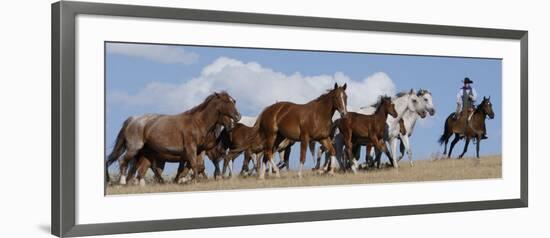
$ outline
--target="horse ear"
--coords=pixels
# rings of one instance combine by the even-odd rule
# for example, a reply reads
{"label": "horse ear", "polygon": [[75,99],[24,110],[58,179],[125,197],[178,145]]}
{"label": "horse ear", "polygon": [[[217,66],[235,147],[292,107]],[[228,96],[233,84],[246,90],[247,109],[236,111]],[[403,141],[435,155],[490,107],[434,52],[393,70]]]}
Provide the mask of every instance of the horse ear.
{"label": "horse ear", "polygon": [[347,87],[347,83],[345,83],[342,88],[343,88],[345,91]]}
{"label": "horse ear", "polygon": [[336,82],[334,85],[334,89],[337,89],[338,88],[338,84]]}
{"label": "horse ear", "polygon": [[414,91],[411,87],[409,94],[413,94],[414,92]]}
{"label": "horse ear", "polygon": [[490,97],[489,95],[488,100],[490,100],[491,96]]}

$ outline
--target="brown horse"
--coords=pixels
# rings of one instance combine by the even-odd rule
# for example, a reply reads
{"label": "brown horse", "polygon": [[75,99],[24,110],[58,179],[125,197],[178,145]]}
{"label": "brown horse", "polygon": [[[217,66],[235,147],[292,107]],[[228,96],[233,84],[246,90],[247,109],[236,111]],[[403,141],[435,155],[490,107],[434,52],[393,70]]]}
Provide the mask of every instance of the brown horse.
{"label": "brown horse", "polygon": [[491,103],[489,98],[484,97],[481,103],[476,108],[470,120],[467,112],[462,112],[458,119],[454,119],[454,113],[451,113],[445,122],[444,132],[439,141],[440,144],[445,144],[443,155],[446,154],[447,144],[450,137],[454,134],[455,136],[451,144],[447,157],[451,157],[452,151],[455,145],[460,139],[464,138],[466,139],[463,152],[458,158],[462,158],[467,151],[468,146],[471,139],[475,139],[476,145],[476,157],[479,158],[480,143],[482,138],[486,133],[485,121],[487,116],[491,119],[495,118]]}
{"label": "brown horse", "polygon": [[[225,92],[214,93],[206,98],[202,103],[187,111],[176,115],[155,115],[153,119],[148,120],[144,120],[143,125],[133,127],[129,123],[130,117],[124,124],[117,137],[115,146],[106,163],[106,173],[109,166],[124,153],[124,157],[119,161],[121,177],[120,180],[121,185],[126,183],[127,164],[141,151],[149,153],[151,157],[159,158],[163,158],[167,161],[180,162],[189,162],[193,172],[193,177],[199,174],[197,156],[204,148],[208,141],[206,139],[210,133],[217,129],[217,125],[222,125],[227,128],[232,128],[235,121],[239,121],[241,116],[236,108],[235,101],[230,95]],[[228,117],[231,120],[223,120]]]}
{"label": "brown horse", "polygon": [[[379,102],[377,104],[375,113],[371,115],[366,115],[354,112],[350,112],[347,116],[340,119],[337,125],[344,139],[345,153],[351,165],[352,171],[356,172],[357,165],[353,155],[353,146],[362,144],[364,145],[372,143],[378,151],[385,153],[388,157],[394,163],[393,159],[389,153],[384,140],[384,134],[386,130],[386,126],[387,116],[397,117],[397,113],[390,97],[385,96],[380,98]],[[380,160],[380,154],[378,154],[376,159]]]}
{"label": "brown horse", "polygon": [[[158,156],[155,152],[150,150],[145,146],[138,154],[137,158],[138,160],[130,169],[127,179],[128,181],[132,180],[135,173],[137,172],[137,178],[141,186],[145,184],[144,178],[148,168],[151,168],[155,176],[155,179],[160,183],[164,183],[162,175],[166,162],[173,162],[178,160],[177,156],[171,160],[166,160],[166,157]],[[203,152],[198,155],[197,166],[199,171],[198,175],[202,175],[205,179],[207,177],[204,164],[204,155],[206,154],[214,164],[216,169],[214,176],[216,179],[216,171],[219,175],[219,168],[217,165],[218,158],[224,155],[226,147],[222,144],[219,136],[223,128],[221,125],[217,125],[216,129],[208,133],[203,146],[198,150]],[[179,164],[176,176],[173,180],[174,183],[178,183],[180,179],[187,176],[192,168],[189,162],[187,160],[184,162],[178,162]],[[224,124],[230,124],[229,118],[225,117],[223,118]]]}
{"label": "brown horse", "polygon": [[[265,108],[258,118],[255,124],[264,143],[264,155],[267,162],[271,164],[277,177],[279,176],[278,168],[273,161],[273,154],[276,148],[284,139],[288,139],[292,141],[300,141],[300,168],[297,176],[301,177],[304,164],[305,163],[307,147],[310,141],[318,141],[328,149],[332,159],[335,159],[335,151],[330,140],[330,133],[332,122],[332,116],[336,110],[344,117],[347,112],[346,108],[347,96],[345,92],[347,85],[345,84],[340,88],[336,83],[333,89],[313,100],[305,104],[297,104],[290,102],[279,102]],[[259,179],[264,179],[265,171],[263,168],[263,163],[259,163]],[[330,173],[335,172],[331,169]]]}

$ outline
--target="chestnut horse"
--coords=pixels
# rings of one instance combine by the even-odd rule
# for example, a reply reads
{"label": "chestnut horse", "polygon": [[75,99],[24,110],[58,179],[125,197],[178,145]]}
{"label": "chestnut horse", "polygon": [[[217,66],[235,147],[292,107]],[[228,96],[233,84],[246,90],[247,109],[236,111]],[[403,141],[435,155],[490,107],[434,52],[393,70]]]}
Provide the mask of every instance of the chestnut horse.
{"label": "chestnut horse", "polygon": [[[168,161],[179,162],[189,162],[193,172],[193,177],[199,174],[197,156],[204,148],[207,143],[206,137],[221,125],[227,128],[232,128],[235,121],[239,121],[241,117],[235,106],[236,102],[230,95],[225,92],[214,93],[207,97],[202,103],[187,111],[176,115],[156,115],[152,120],[144,120],[144,124],[136,127],[126,126],[129,122],[131,118],[127,119],[119,133],[116,140],[115,146],[106,163],[106,176],[108,177],[108,166],[124,154],[123,158],[119,160],[120,174],[121,174],[120,183],[126,185],[126,176],[127,164],[145,148],[147,153],[156,158],[163,158]],[[223,120],[228,117],[231,120]]]}
{"label": "chestnut horse", "polygon": [[[261,137],[264,143],[264,155],[267,162],[271,164],[277,177],[279,177],[279,170],[273,160],[273,154],[276,148],[284,139],[288,139],[292,141],[300,141],[300,166],[298,176],[302,178],[302,172],[306,157],[307,148],[310,141],[318,141],[328,149],[331,156],[331,160],[336,160],[335,152],[330,139],[330,134],[332,123],[332,116],[336,110],[344,117],[347,112],[346,106],[347,100],[347,96],[345,92],[347,86],[345,83],[341,88],[336,83],[333,89],[313,100],[305,104],[297,104],[290,102],[279,102],[265,108],[258,118],[254,127],[258,129]],[[262,162],[258,161],[259,165],[259,179],[264,179],[265,175]],[[335,173],[332,168],[330,174]]]}
{"label": "chestnut horse", "polygon": [[[357,163],[353,155],[353,146],[355,145],[372,143],[378,151],[383,152],[386,154],[392,163],[396,163],[390,154],[386,146],[384,139],[384,134],[386,130],[386,123],[388,116],[397,117],[397,113],[391,97],[384,96],[380,98],[379,102],[377,103],[375,113],[371,115],[366,115],[354,112],[350,112],[347,116],[338,120],[337,126],[344,139],[345,150],[345,154],[351,165],[352,170],[355,174],[357,167]],[[380,154],[378,154],[376,160],[380,160]]]}
{"label": "chestnut horse", "polygon": [[455,120],[454,113],[451,113],[445,121],[444,132],[439,141],[440,144],[445,144],[443,155],[446,154],[447,144],[450,137],[454,134],[455,136],[451,144],[447,157],[451,157],[452,151],[455,145],[460,139],[464,138],[466,139],[463,152],[458,158],[462,158],[467,151],[469,143],[472,138],[476,140],[476,157],[479,158],[480,143],[482,138],[486,133],[485,121],[487,116],[491,119],[495,118],[491,103],[489,98],[484,97],[481,103],[476,108],[470,120],[468,119],[469,115],[464,115],[467,113],[462,111],[462,115]]}

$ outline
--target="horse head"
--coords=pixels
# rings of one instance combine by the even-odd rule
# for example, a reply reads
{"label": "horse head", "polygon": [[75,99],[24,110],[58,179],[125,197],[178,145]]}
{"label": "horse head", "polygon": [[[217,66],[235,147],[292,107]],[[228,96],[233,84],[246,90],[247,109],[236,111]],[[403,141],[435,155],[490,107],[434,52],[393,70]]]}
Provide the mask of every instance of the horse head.
{"label": "horse head", "polygon": [[234,127],[236,122],[237,122],[242,118],[236,107],[236,100],[229,95],[228,93],[224,92],[219,93],[215,93],[216,101],[216,106],[218,113],[217,123],[222,125],[229,130],[230,130]]}
{"label": "horse head", "polygon": [[386,96],[382,96],[380,99],[379,109],[383,109],[382,108],[390,115],[395,118],[397,117],[397,114],[394,103],[392,102],[391,97]]}
{"label": "horse head", "polygon": [[421,118],[425,118],[426,116],[426,107],[424,102],[425,101],[420,99],[414,91],[412,88],[407,94],[408,96],[407,105],[407,109],[413,112],[416,112]]}
{"label": "horse head", "polygon": [[432,117],[435,113],[435,108],[433,104],[432,98],[432,94],[428,90],[422,89],[420,89],[417,93],[419,100],[423,101],[424,107],[425,105],[425,109]]}
{"label": "horse head", "polygon": [[341,117],[344,117],[347,113],[347,95],[345,91],[347,87],[347,83],[340,87],[336,82],[334,86],[330,93],[332,95],[333,105],[335,105],[336,110],[340,113]]}
{"label": "horse head", "polygon": [[493,119],[494,117],[494,112],[492,108],[492,104],[490,100],[490,96],[487,98],[484,96],[482,101],[478,107],[482,112],[489,116],[490,119]]}

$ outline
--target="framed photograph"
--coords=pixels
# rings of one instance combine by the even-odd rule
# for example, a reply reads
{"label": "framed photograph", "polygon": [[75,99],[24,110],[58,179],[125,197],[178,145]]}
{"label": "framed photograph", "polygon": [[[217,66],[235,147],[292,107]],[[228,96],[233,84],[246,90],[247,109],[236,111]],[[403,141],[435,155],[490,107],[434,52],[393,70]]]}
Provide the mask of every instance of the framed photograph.
{"label": "framed photograph", "polygon": [[64,1],[52,4],[52,234],[62,237],[359,218],[494,209],[527,207],[528,130],[527,69],[528,31],[247,13]]}

